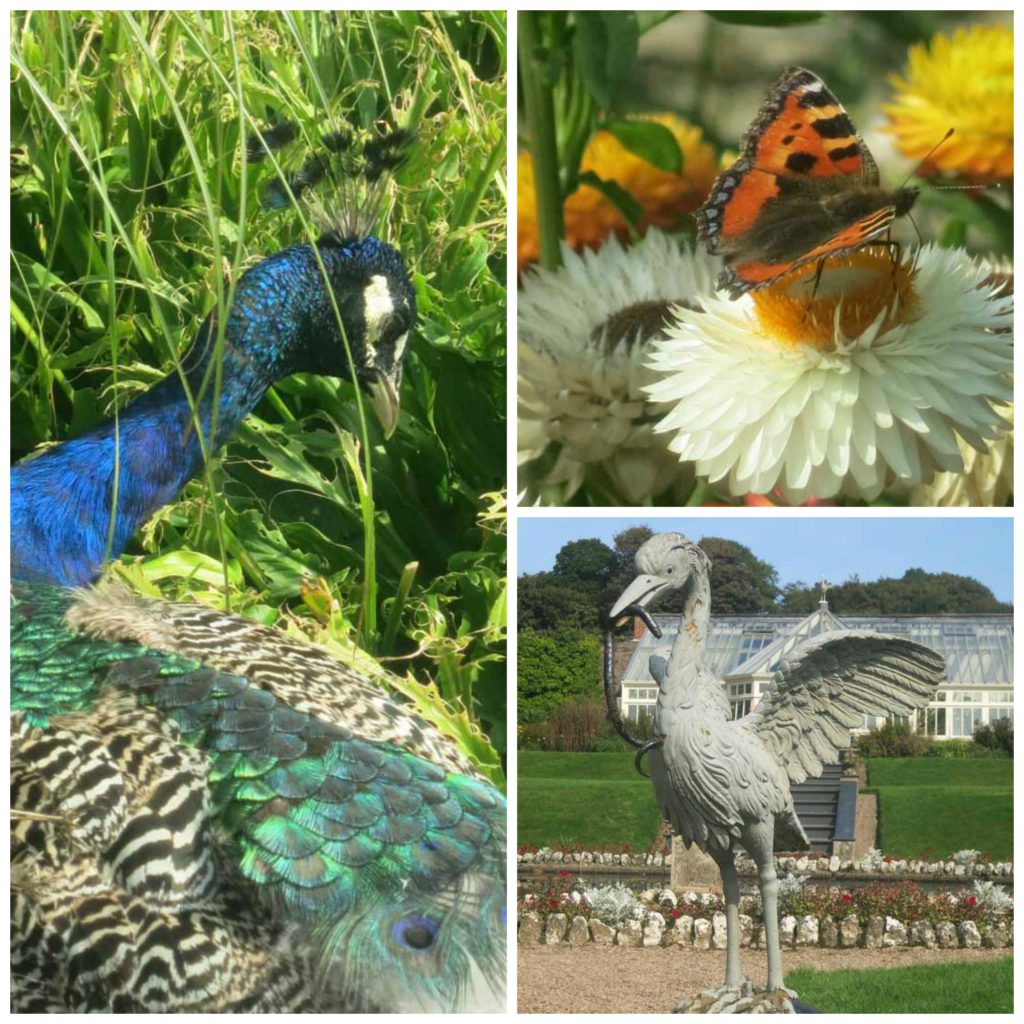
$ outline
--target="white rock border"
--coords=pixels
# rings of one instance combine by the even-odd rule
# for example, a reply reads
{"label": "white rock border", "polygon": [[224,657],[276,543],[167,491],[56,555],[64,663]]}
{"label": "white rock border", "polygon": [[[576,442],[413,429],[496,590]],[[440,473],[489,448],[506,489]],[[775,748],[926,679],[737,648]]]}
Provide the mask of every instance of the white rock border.
{"label": "white rock border", "polygon": [[[993,878],[1014,876],[1013,862],[976,861],[964,864],[953,860],[929,861],[882,858],[877,853],[855,860],[820,856],[775,856],[775,866],[779,873],[812,873],[816,875],[837,875],[853,873],[890,874],[903,877],[929,875],[944,878]],[[671,867],[672,855],[655,852],[639,853],[612,853],[600,851],[581,851],[567,852],[544,846],[535,852],[517,853],[517,864],[583,865],[599,865],[627,867]],[[756,874],[756,867],[750,858],[741,855],[736,858],[738,872],[742,874]]]}
{"label": "white rock border", "polygon": [[[973,921],[941,921],[934,928],[926,922],[903,923],[891,917],[874,916],[861,921],[856,914],[841,918],[787,915],[780,920],[780,942],[783,948],[881,948],[905,946],[920,946],[928,948],[1007,948],[1013,946],[1013,930],[1007,921],[998,919],[978,924]],[[526,911],[518,915],[518,943],[524,944],[564,945],[579,946],[590,944],[644,947],[724,948],[724,913],[695,918],[686,915],[674,918],[652,911],[647,913],[643,922],[631,920],[616,928],[596,918],[554,912],[543,919],[536,911]],[[763,929],[761,924],[741,914],[741,947],[763,948]]]}

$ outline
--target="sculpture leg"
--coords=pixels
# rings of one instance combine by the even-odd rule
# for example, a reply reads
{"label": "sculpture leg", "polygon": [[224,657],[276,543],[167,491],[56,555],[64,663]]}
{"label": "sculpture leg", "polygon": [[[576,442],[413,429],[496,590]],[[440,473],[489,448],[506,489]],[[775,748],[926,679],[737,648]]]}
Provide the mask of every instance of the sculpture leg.
{"label": "sculpture leg", "polygon": [[778,901],[778,882],[774,866],[773,847],[774,821],[770,819],[750,827],[745,836],[747,848],[757,865],[763,912],[765,941],[767,950],[768,969],[767,988],[771,990],[783,988],[783,979],[779,938]]}
{"label": "sculpture leg", "polygon": [[724,852],[715,852],[713,855],[720,868],[726,905],[727,933],[726,977],[725,984],[730,987],[739,987],[744,981],[740,961],[740,935],[739,912],[740,888],[732,849]]}

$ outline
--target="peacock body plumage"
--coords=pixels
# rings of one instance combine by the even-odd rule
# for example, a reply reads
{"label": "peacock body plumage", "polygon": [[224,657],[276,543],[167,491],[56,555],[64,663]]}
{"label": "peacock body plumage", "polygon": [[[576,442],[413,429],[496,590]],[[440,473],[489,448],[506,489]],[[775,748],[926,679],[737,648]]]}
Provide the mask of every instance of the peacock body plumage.
{"label": "peacock body plumage", "polygon": [[503,985],[505,937],[505,800],[439,730],[325,652],[266,627],[201,607],[140,600],[110,586],[74,593],[38,584],[16,599],[12,611],[12,807],[28,814],[15,818],[12,851],[14,1000],[16,1010],[252,1011],[454,1009]]}
{"label": "peacock body plumage", "polygon": [[365,677],[317,648],[245,619],[199,607],[144,600],[109,585],[86,588],[155,510],[172,499],[277,379],[298,371],[347,377],[367,391],[387,433],[396,423],[404,341],[416,317],[415,297],[400,253],[372,236],[328,231],[315,245],[294,246],[262,261],[239,278],[222,331],[211,313],[180,368],[125,408],[114,422],[25,461],[12,469],[12,1008],[18,1012],[236,1012],[457,1010],[501,1006],[505,965],[505,800],[447,736]]}

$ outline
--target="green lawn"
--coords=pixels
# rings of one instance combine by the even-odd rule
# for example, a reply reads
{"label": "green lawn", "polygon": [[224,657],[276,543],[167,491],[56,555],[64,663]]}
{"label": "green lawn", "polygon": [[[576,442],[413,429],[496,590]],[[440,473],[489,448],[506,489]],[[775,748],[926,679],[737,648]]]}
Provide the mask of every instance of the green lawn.
{"label": "green lawn", "polygon": [[884,854],[908,857],[929,849],[937,856],[943,856],[960,849],[976,849],[987,853],[995,860],[1013,859],[1012,760],[971,760],[920,758],[869,759],[867,789],[879,794],[879,845]]}
{"label": "green lawn", "polygon": [[801,1000],[824,1013],[956,1013],[1013,1013],[1013,957],[970,963],[947,963],[897,968],[819,972],[810,967],[786,972],[785,984],[797,992]]}
{"label": "green lawn", "polygon": [[[966,848],[982,850],[997,860],[1012,859],[1012,760],[972,760],[919,758],[915,759],[875,759],[868,762],[868,790],[879,792],[880,846],[884,853],[909,857],[930,849],[938,857]],[[537,752],[519,752],[519,845],[576,845],[598,848],[629,843],[636,849],[646,849],[657,837],[660,819],[650,782],[635,772],[632,753],[578,754]]]}
{"label": "green lawn", "polygon": [[635,772],[633,753],[574,754],[539,752],[519,752],[518,844],[539,846],[581,844],[590,849],[629,843],[636,849],[646,849],[657,837],[660,820],[650,781]]}

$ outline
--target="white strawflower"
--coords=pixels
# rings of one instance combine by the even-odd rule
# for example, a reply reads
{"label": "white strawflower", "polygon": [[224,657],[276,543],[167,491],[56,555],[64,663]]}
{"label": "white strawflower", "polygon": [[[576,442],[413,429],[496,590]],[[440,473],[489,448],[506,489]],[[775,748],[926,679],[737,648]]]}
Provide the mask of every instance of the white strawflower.
{"label": "white strawflower", "polygon": [[683,247],[658,230],[650,230],[638,244],[625,248],[614,238],[597,250],[579,254],[563,246],[564,266],[555,272],[536,267],[526,273],[518,298],[519,364],[519,454],[522,502],[550,505],[563,504],[579,495],[599,504],[645,504],[666,494],[671,502],[684,502],[693,488],[693,471],[668,450],[668,438],[653,434],[653,424],[665,407],[651,401],[641,389],[655,378],[645,366],[652,338],[660,336],[675,306],[693,304],[694,296],[708,291],[721,266],[712,256]]}
{"label": "white strawflower", "polygon": [[1012,296],[991,280],[992,269],[961,252],[926,246],[910,261],[894,265],[885,249],[868,248],[831,262],[812,293],[817,266],[811,265],[734,302],[719,297],[698,297],[699,310],[681,309],[664,339],[656,342],[649,364],[659,378],[645,389],[652,400],[674,406],[655,428],[671,436],[670,448],[684,461],[693,463],[699,475],[737,495],[778,491],[790,503],[844,496],[870,500],[891,488],[898,492],[932,482],[939,472],[964,473],[963,444],[987,455],[1010,427],[994,407],[1012,400]]}
{"label": "white strawflower", "polygon": [[[965,469],[960,473],[937,472],[932,483],[919,485],[911,491],[909,503],[913,505],[953,507],[982,506],[1006,506],[1013,492],[1013,473],[1014,435],[1012,427],[1003,437],[991,443],[987,452],[981,454],[961,440],[959,444]],[[1013,406],[996,406],[996,412],[1012,425],[1013,421]]]}

